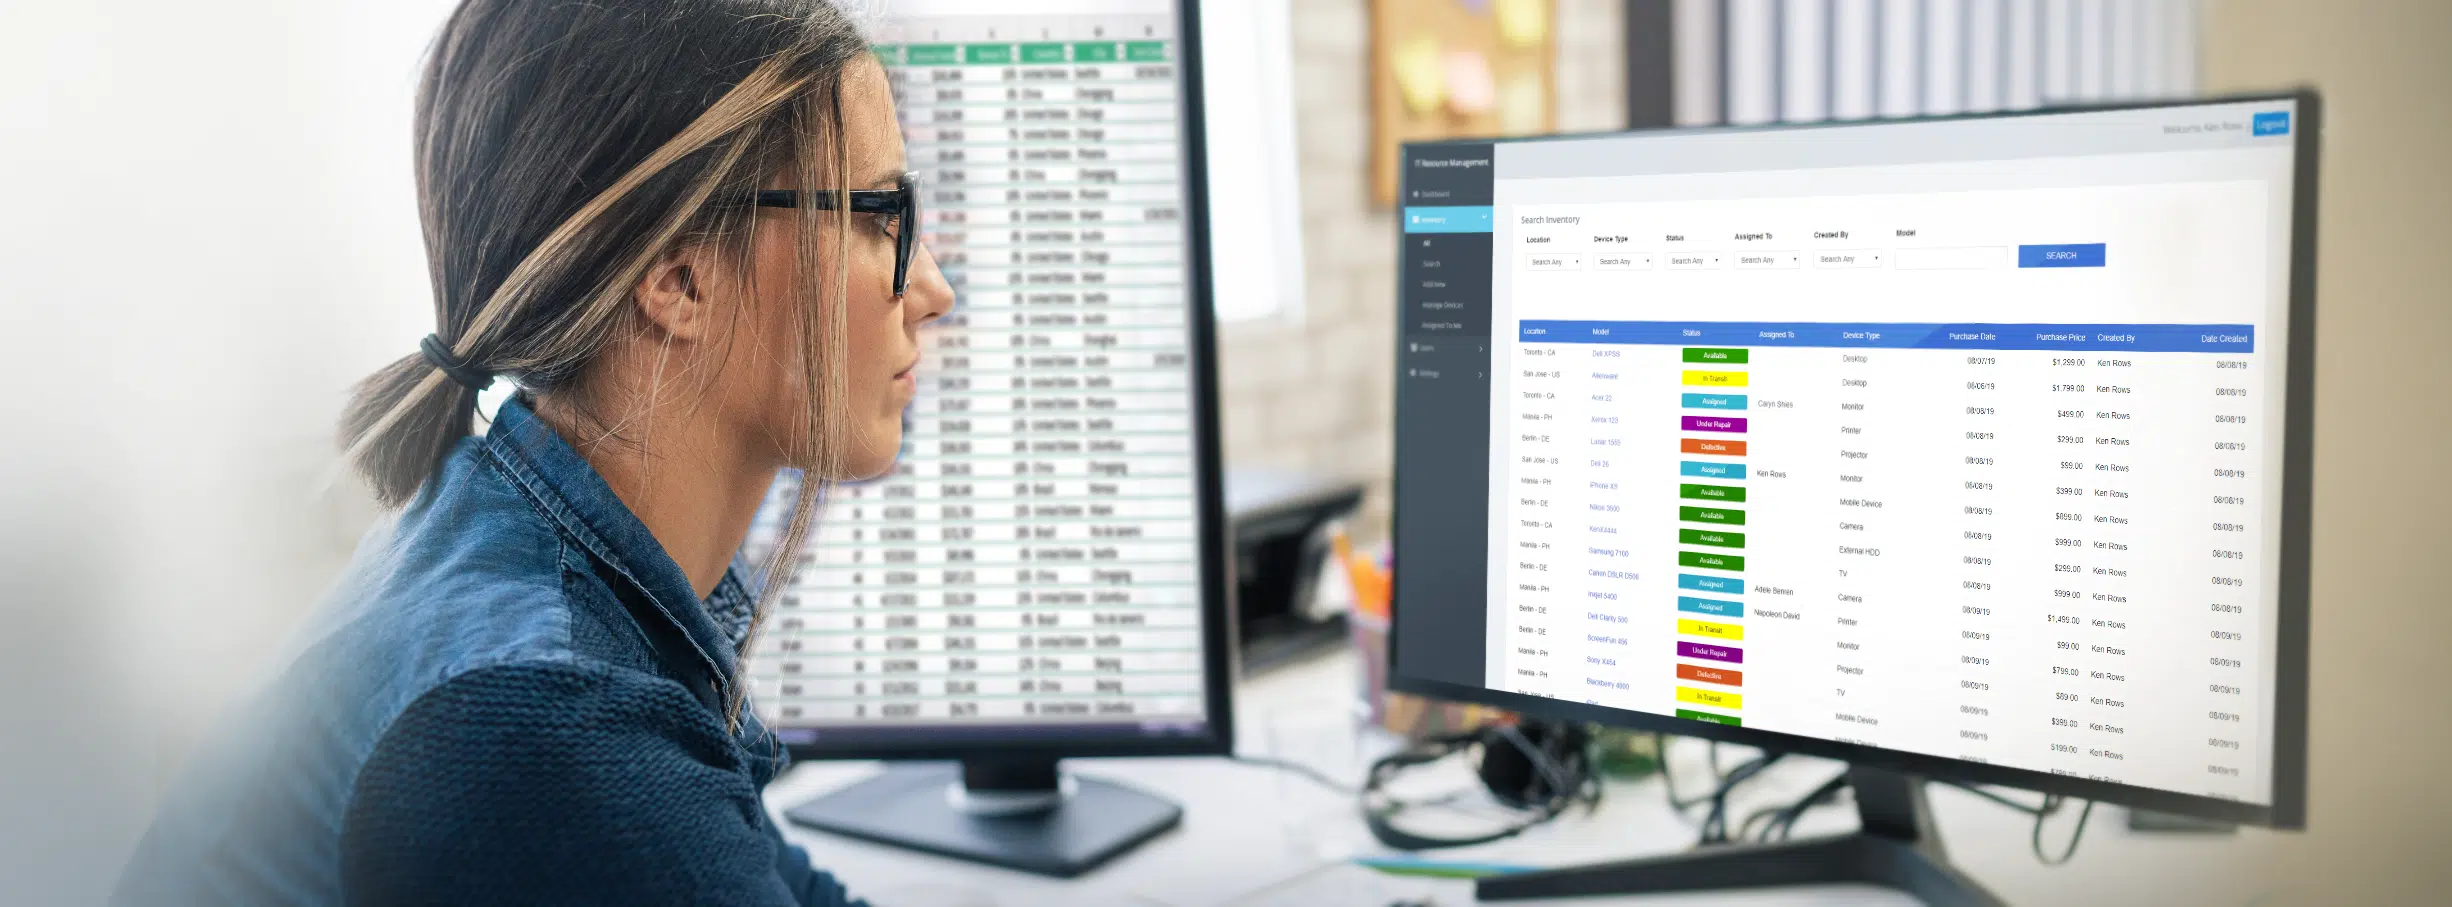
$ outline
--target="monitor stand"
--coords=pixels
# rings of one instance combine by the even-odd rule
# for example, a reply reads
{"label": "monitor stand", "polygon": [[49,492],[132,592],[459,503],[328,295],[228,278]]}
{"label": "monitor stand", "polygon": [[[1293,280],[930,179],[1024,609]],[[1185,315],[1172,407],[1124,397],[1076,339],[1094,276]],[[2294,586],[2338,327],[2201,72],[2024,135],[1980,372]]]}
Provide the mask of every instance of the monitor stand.
{"label": "monitor stand", "polygon": [[1928,905],[1997,905],[2004,903],[1948,863],[1930,815],[1920,777],[1853,765],[1847,770],[1862,825],[1858,832],[1840,836],[1779,843],[1721,845],[1675,855],[1483,878],[1477,882],[1477,898],[1488,901],[1852,883],[1869,884],[1902,890]]}
{"label": "monitor stand", "polygon": [[1077,876],[1179,823],[1182,811],[1176,803],[1123,785],[1060,773],[1055,759],[1010,759],[890,765],[884,773],[785,810],[785,816],[796,823],[860,839],[1057,877]]}

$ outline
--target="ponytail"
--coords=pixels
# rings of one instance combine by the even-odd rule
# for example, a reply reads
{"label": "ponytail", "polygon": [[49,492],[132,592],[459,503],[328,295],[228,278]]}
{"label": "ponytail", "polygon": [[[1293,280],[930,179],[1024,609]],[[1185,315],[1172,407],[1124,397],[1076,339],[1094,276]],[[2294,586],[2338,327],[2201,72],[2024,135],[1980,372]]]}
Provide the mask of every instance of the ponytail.
{"label": "ponytail", "polygon": [[347,458],[369,484],[379,504],[399,508],[410,500],[460,439],[472,434],[479,393],[449,378],[423,355],[410,355],[394,362],[357,383],[341,421],[341,439]]}

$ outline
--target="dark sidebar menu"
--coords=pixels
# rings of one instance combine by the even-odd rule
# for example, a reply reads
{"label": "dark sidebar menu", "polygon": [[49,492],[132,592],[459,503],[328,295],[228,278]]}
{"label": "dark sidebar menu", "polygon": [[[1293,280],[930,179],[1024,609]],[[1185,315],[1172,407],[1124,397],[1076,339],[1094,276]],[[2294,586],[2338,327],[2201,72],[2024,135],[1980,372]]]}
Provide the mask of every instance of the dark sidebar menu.
{"label": "dark sidebar menu", "polygon": [[1396,623],[1393,650],[1402,653],[1401,676],[1479,687],[1485,684],[1489,424],[1492,361],[1492,146],[1486,142],[1404,145],[1400,217],[1399,346],[1397,352],[1394,512]]}

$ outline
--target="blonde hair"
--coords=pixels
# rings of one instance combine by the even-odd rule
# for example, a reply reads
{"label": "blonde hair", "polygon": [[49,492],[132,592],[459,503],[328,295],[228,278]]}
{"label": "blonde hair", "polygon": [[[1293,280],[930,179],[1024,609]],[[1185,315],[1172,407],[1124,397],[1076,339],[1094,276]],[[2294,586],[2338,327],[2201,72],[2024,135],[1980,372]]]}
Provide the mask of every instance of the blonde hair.
{"label": "blonde hair", "polygon": [[[776,174],[789,174],[799,186],[837,185],[849,170],[842,109],[843,73],[868,47],[857,28],[832,5],[816,0],[467,0],[455,11],[433,45],[419,92],[416,137],[417,178],[440,340],[466,370],[512,378],[528,391],[581,393],[575,385],[610,342],[640,326],[631,294],[651,265],[675,249],[699,244],[722,250],[748,283],[750,240],[758,218],[742,201]],[[408,355],[359,382],[341,423],[345,453],[386,507],[408,504],[474,424],[478,392],[453,380],[421,355]],[[843,305],[799,306],[796,345],[807,401],[783,454],[807,474],[765,570],[767,580],[754,608],[752,639],[793,572],[827,482],[843,470],[852,440],[824,426],[849,426]],[[841,300],[848,282],[846,255],[825,275],[817,240],[831,223],[838,242],[848,234],[849,205],[840,197],[830,210],[800,206],[799,298]],[[736,726],[744,694],[738,678],[728,678],[727,720]]]}

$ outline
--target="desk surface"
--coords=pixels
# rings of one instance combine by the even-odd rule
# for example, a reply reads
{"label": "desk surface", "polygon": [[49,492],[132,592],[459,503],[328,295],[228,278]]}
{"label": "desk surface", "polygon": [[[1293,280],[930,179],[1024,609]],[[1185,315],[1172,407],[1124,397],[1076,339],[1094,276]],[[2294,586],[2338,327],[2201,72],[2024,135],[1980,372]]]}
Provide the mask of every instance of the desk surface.
{"label": "desk surface", "polygon": [[[1183,825],[1092,873],[1073,880],[1050,879],[845,839],[786,824],[786,835],[877,907],[1017,907],[1046,904],[1231,905],[1273,884],[1305,876],[1352,855],[1382,852],[1361,825],[1350,798],[1273,769],[1214,758],[1067,760],[1069,770],[1135,785],[1176,800],[1186,808]],[[1956,789],[1937,786],[1929,796],[1953,861],[2011,903],[2170,904],[2251,904],[2266,900],[2280,886],[2252,855],[2277,837],[2253,828],[2233,834],[2131,834],[2123,810],[2098,807],[2075,859],[2061,868],[2041,866],[2030,852],[2031,819]],[[1505,842],[1434,854],[1439,858],[1560,866],[1677,852],[1693,844],[1695,827],[1668,807],[1660,781],[1612,782],[1598,811],[1574,814]],[[1352,657],[1341,653],[1286,667],[1245,683],[1236,697],[1242,753],[1269,753],[1271,728],[1303,727],[1301,715],[1330,715],[1354,689]],[[1906,905],[1914,902],[1878,887],[1837,887],[1551,903]],[[802,763],[771,786],[767,797],[771,813],[876,772],[877,763]],[[1794,758],[1751,788],[1746,805],[1795,799],[1840,770],[1838,763]],[[1799,823],[1798,836],[1845,831],[1854,824],[1844,808],[1826,806]],[[1706,778],[1702,746],[1693,743],[1672,752],[1681,778]],[[1419,883],[1441,905],[1471,903],[1469,882]],[[2047,846],[2065,844],[2069,817],[2065,813],[2047,832]]]}

